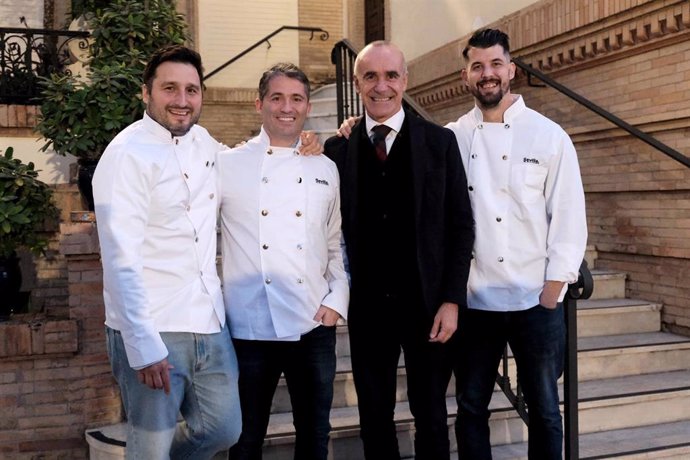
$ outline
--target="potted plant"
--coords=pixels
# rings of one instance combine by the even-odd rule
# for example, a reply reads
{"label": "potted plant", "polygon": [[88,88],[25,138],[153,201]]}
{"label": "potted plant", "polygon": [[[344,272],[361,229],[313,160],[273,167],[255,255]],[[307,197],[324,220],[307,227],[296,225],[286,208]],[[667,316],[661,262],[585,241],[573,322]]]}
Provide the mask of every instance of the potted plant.
{"label": "potted plant", "polygon": [[36,129],[45,140],[42,151],[50,149],[60,155],[70,154],[77,157],[79,168],[78,184],[89,209],[93,211],[93,200],[90,184],[95,166],[107,145],[118,132],[142,116],[144,107],[140,97],[141,80],[146,61],[154,51],[165,45],[183,43],[186,38],[186,25],[182,16],[176,12],[174,0],[112,0],[103,7],[96,7],[96,2],[86,2],[86,20],[91,31],[90,59],[86,80],[70,74],[54,74],[42,80],[42,106]]}
{"label": "potted plant", "polygon": [[19,159],[13,158],[13,147],[8,147],[0,158],[0,319],[9,316],[21,285],[21,275],[16,251],[22,247],[37,255],[43,254],[47,246],[48,235],[45,231],[46,223],[57,218],[58,210],[52,200],[52,190],[38,179],[38,173],[34,168],[33,163],[24,164]]}

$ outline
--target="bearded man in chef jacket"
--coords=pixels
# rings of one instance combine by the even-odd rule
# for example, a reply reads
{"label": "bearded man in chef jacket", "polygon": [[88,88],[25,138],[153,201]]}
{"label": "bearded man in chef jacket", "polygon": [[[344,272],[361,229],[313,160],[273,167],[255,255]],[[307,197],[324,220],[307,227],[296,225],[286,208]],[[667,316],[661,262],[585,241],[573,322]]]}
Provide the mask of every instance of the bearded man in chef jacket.
{"label": "bearded man in chef jacket", "polygon": [[560,126],[526,106],[522,96],[510,92],[510,82],[515,76],[515,64],[511,62],[508,36],[500,30],[482,29],[473,34],[463,52],[466,65],[461,72],[465,84],[475,99],[475,107],[456,122],[447,125],[456,135],[468,181],[468,188],[476,226],[476,236],[468,286],[468,308],[460,311],[458,326],[461,358],[457,376],[458,413],[456,427],[460,459],[482,460],[491,458],[488,406],[494,389],[497,368],[507,342],[511,347],[529,411],[529,459],[561,459],[563,435],[557,383],[564,366],[565,329],[562,301],[568,283],[576,282],[586,246],[587,232],[584,195],[576,153],[570,138]]}
{"label": "bearded man in chef jacket", "polygon": [[300,134],[310,108],[310,83],[305,74],[293,64],[281,63],[267,70],[260,79],[256,109],[263,119],[260,134],[243,145],[220,154],[218,158],[221,204],[224,299],[240,370],[239,389],[243,428],[238,444],[230,451],[233,460],[261,458],[261,451],[268,424],[272,399],[280,377],[284,373],[291,401],[296,433],[295,458],[326,460],[328,454],[329,422],[336,362],[335,351],[337,320],[346,316],[349,299],[349,285],[342,257],[339,176],[335,164],[325,156],[299,156]]}

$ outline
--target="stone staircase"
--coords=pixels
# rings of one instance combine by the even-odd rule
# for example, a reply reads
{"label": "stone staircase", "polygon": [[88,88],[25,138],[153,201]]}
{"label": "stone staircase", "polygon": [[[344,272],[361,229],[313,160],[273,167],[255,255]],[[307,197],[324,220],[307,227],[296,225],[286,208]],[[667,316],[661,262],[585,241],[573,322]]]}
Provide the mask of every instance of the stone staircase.
{"label": "stone staircase", "polygon": [[319,137],[322,144],[331,136],[335,135],[338,127],[337,118],[337,105],[336,88],[335,84],[329,84],[312,91],[310,98],[312,109],[305,123],[304,129],[314,131]]}
{"label": "stone staircase", "polygon": [[[660,305],[625,297],[625,274],[593,269],[595,288],[592,298],[578,303],[580,459],[622,458],[627,459],[656,458],[690,458],[690,338],[660,331]],[[346,326],[340,326],[338,332],[338,359],[335,394],[331,417],[332,429],[330,447],[331,459],[356,460],[363,458],[359,437],[356,399],[349,362],[349,350]],[[527,458],[527,432],[526,427],[500,391],[496,391],[491,403],[492,415],[490,421],[494,460]],[[281,380],[273,402],[273,412],[264,449],[264,458],[268,460],[291,459],[294,439],[289,399],[285,385]],[[407,458],[413,458],[412,442],[414,429],[406,398],[404,368],[400,366],[396,418],[401,454]],[[456,445],[453,430],[456,407],[452,381],[448,395],[450,446]],[[594,266],[595,251],[589,251],[590,267]],[[515,366],[510,362],[511,381],[515,382]]]}

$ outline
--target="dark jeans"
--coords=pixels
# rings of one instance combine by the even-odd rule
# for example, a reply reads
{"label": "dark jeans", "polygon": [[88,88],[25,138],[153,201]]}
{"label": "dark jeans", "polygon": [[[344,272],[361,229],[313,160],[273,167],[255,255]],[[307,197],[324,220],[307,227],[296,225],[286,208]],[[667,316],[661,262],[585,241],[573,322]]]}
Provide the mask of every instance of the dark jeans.
{"label": "dark jeans", "polygon": [[538,305],[522,312],[491,312],[468,309],[460,310],[459,331],[460,360],[456,373],[458,407],[458,414],[455,427],[458,444],[459,458],[465,460],[478,460],[491,459],[491,452],[488,419],[490,415],[488,408],[494,388],[497,368],[506,343],[510,344],[517,366],[519,379],[527,403],[530,423],[528,429],[529,439],[528,458],[534,460],[562,459],[563,433],[557,382],[563,371],[565,340],[565,328],[562,303],[554,311]]}
{"label": "dark jeans", "polygon": [[294,458],[298,460],[323,460],[327,458],[330,427],[329,417],[332,401],[336,362],[335,351],[335,327],[320,326],[302,336],[298,342],[243,340],[233,339],[239,365],[239,390],[243,427],[239,441],[230,451],[231,460],[254,460],[262,458],[262,447],[268,424],[273,396],[281,374],[284,374],[291,400],[296,439]]}
{"label": "dark jeans", "polygon": [[[360,319],[351,306],[348,326],[349,330],[353,376],[358,399],[361,434],[366,460],[399,460],[400,456],[394,417],[399,360],[401,348],[404,354],[407,382],[407,395],[415,426],[415,459],[420,460],[447,460],[449,456],[448,422],[445,396],[452,370],[451,349],[449,344],[429,343],[428,336],[431,325],[423,312],[414,313],[413,306],[405,304],[405,300],[400,298],[389,301],[373,302],[366,311],[366,315]],[[376,318],[379,312],[392,312],[387,318]],[[417,303],[414,307],[421,310],[421,304]]]}

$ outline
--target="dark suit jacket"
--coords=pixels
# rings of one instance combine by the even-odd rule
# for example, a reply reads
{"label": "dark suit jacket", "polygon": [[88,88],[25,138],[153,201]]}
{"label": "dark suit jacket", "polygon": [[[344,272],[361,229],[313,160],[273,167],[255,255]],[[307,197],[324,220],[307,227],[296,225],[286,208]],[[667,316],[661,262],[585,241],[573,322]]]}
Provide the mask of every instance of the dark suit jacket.
{"label": "dark suit jacket", "polygon": [[[432,317],[443,302],[455,302],[461,307],[466,306],[467,284],[474,237],[472,212],[467,189],[467,182],[455,136],[451,131],[424,120],[406,111],[405,122],[408,126],[409,139],[402,139],[400,132],[394,142],[410,141],[413,182],[415,229],[417,244],[417,260],[425,307]],[[363,117],[354,127],[349,141],[341,137],[332,137],[325,142],[325,154],[336,163],[341,176],[341,204],[343,233],[346,244],[353,290],[353,302],[357,297],[354,291],[359,283],[360,270],[369,255],[360,255],[357,250],[359,239],[356,222],[359,217],[357,208],[359,143],[354,140],[368,138]]]}

